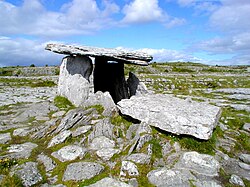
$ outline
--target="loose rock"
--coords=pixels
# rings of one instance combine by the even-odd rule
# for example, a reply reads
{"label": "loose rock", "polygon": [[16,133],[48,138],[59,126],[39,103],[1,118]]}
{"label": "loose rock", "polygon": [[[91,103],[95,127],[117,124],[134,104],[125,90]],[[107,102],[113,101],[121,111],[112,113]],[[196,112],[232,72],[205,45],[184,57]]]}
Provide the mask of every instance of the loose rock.
{"label": "loose rock", "polygon": [[78,163],[73,163],[68,165],[65,172],[63,177],[63,181],[68,181],[70,180],[79,181],[92,178],[93,177],[101,173],[104,169],[105,168],[101,165],[97,163],[91,162],[76,162]]}
{"label": "loose rock", "polygon": [[230,179],[229,180],[230,183],[236,185],[245,187],[245,185],[243,181],[239,176],[235,175],[231,175]]}
{"label": "loose rock", "polygon": [[71,131],[67,130],[65,131],[64,131],[60,133],[56,136],[54,136],[50,142],[49,141],[48,148],[58,144],[62,143],[72,134]]}
{"label": "loose rock", "polygon": [[66,146],[57,151],[52,153],[51,155],[56,158],[62,162],[75,160],[75,159],[79,157],[81,159],[82,159],[86,152],[86,149],[83,148],[79,146],[75,145],[69,145],[67,146]]}
{"label": "loose rock", "polygon": [[153,95],[139,96],[141,97],[134,96],[129,99],[124,99],[118,102],[118,107],[122,114],[130,116],[135,119],[142,121],[166,131],[177,134],[185,134],[194,136],[198,138],[207,140],[211,137],[214,127],[216,126],[220,116],[221,111],[220,108],[209,104],[192,101],[189,101],[166,95],[157,94],[159,95]]}
{"label": "loose rock", "polygon": [[97,182],[93,184],[88,186],[89,187],[134,187],[128,184],[117,180],[112,178],[107,177],[105,178],[104,178]]}
{"label": "loose rock", "polygon": [[0,134],[0,144],[4,144],[10,141],[11,140],[11,136],[10,133],[3,133],[5,134]]}

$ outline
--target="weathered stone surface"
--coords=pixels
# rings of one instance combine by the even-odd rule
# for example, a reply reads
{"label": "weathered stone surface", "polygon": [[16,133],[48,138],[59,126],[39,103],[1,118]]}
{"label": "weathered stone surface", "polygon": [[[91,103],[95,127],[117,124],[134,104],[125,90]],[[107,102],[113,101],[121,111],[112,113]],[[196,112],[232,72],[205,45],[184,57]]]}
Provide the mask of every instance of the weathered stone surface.
{"label": "weathered stone surface", "polygon": [[91,119],[91,117],[87,115],[93,111],[93,109],[91,108],[87,110],[83,110],[82,108],[77,108],[69,111],[62,120],[58,127],[57,128],[54,132],[54,133],[58,133],[62,131],[67,130],[77,125],[85,125],[89,123]]}
{"label": "weathered stone surface", "polygon": [[81,105],[86,107],[96,105],[102,105],[104,108],[104,110],[102,114],[105,116],[112,116],[117,110],[117,108],[109,92],[105,92],[97,91],[96,93],[92,94],[90,94],[88,99],[84,102]]}
{"label": "weathered stone surface", "polygon": [[38,155],[37,161],[41,162],[41,164],[42,162],[45,168],[45,171],[48,172],[52,171],[56,166],[56,164],[51,158],[46,155],[45,156],[42,152],[42,154]]}
{"label": "weathered stone surface", "polygon": [[199,180],[192,183],[197,187],[222,187],[218,182],[210,180],[208,181],[203,180],[201,181]]}
{"label": "weathered stone surface", "polygon": [[104,57],[109,60],[112,61],[112,60],[141,65],[148,65],[148,62],[152,60],[153,58],[145,53],[141,52],[134,52],[122,50],[103,48],[92,47],[86,46],[78,46],[59,44],[47,44],[46,48],[44,49],[49,50],[58,53],[63,54],[78,55],[96,57]]}
{"label": "weathered stone surface", "polygon": [[59,111],[57,112],[53,114],[52,113],[52,118],[56,118],[61,117],[67,112],[64,111]]}
{"label": "weathered stone surface", "polygon": [[41,181],[42,181],[42,177],[38,170],[37,165],[37,163],[33,162],[28,162],[26,163],[21,165],[14,169],[14,174],[15,174],[22,180],[22,184],[26,187],[28,187],[36,184]]}
{"label": "weathered stone surface", "polygon": [[106,118],[102,119],[98,122],[96,124],[93,128],[93,131],[89,134],[88,139],[89,144],[94,138],[100,136],[104,136],[110,139],[113,139],[114,137],[113,131],[114,127],[114,125],[112,125],[109,118]]}
{"label": "weathered stone surface", "polygon": [[67,187],[65,185],[61,184],[53,185],[45,183],[46,184],[43,184],[39,187]]}
{"label": "weathered stone surface", "polygon": [[139,164],[149,164],[150,162],[151,157],[149,155],[142,153],[134,153],[136,154],[132,154],[127,157],[126,156],[126,160],[132,161]]}
{"label": "weathered stone surface", "polygon": [[115,142],[104,136],[101,136],[94,138],[92,142],[90,144],[90,149],[97,150],[99,150],[105,148],[114,148],[115,144]]}
{"label": "weathered stone surface", "polygon": [[166,95],[158,94],[156,95],[134,96],[129,99],[124,99],[118,103],[118,107],[122,114],[130,116],[135,119],[142,121],[166,131],[177,134],[185,134],[194,136],[200,139],[208,139],[211,137],[214,127],[216,126],[220,116],[221,111],[220,108],[215,106],[204,103],[201,103],[194,101],[180,99],[172,96]]}
{"label": "weathered stone surface", "polygon": [[87,126],[82,126],[77,128],[76,130],[72,132],[72,137],[76,137],[81,135],[87,132],[92,129],[92,126],[90,125],[85,125]]}
{"label": "weathered stone surface", "polygon": [[60,68],[60,72],[58,86],[58,94],[67,97],[74,105],[78,106],[84,101],[88,98],[89,92],[89,87],[90,85],[88,80],[93,68],[92,62],[91,59],[85,56],[66,56],[62,61]]}
{"label": "weathered stone surface", "polygon": [[250,164],[250,154],[241,154],[239,157],[239,159],[245,163]]}
{"label": "weathered stone surface", "polygon": [[97,156],[101,158],[105,161],[106,161],[110,160],[113,156],[119,152],[119,149],[109,148],[102,148],[104,149],[100,149],[96,151]]}
{"label": "weathered stone surface", "polygon": [[88,186],[89,187],[133,187],[133,186],[123,182],[117,180],[112,178],[107,177],[105,178],[104,178],[97,182]]}
{"label": "weathered stone surface", "polygon": [[230,183],[238,186],[242,186],[245,187],[245,185],[242,179],[238,176],[233,174],[233,176],[232,174],[229,180]]}
{"label": "weathered stone surface", "polygon": [[26,159],[30,157],[32,150],[38,146],[39,145],[29,142],[25,142],[27,143],[19,144],[14,144],[7,148],[7,149],[10,154],[9,156],[13,158],[26,158]]}
{"label": "weathered stone surface", "polygon": [[26,136],[33,131],[32,130],[32,129],[28,128],[30,127],[25,127],[23,128],[19,128],[14,130],[13,132],[13,136],[22,136],[20,137]]}
{"label": "weathered stone surface", "polygon": [[243,129],[247,131],[248,132],[250,132],[250,123],[246,123],[245,125],[244,123]]}
{"label": "weathered stone surface", "polygon": [[222,89],[218,89],[211,91],[214,92],[218,92],[232,94],[237,94],[250,95],[250,88],[224,88]]}
{"label": "weathered stone surface", "polygon": [[62,162],[76,160],[74,159],[78,158],[82,159],[86,152],[86,149],[83,148],[79,146],[75,145],[70,145],[66,146],[57,151],[52,153],[51,155],[56,158]]}
{"label": "weathered stone surface", "polygon": [[64,142],[67,138],[71,136],[72,132],[68,130],[64,131],[63,131],[57,135],[52,138],[48,145],[48,148],[53,146]]}
{"label": "weathered stone surface", "polygon": [[189,171],[185,170],[169,169],[162,167],[164,168],[154,170],[149,172],[147,175],[149,182],[158,187],[164,187],[162,186],[170,187],[174,187],[178,186],[185,187],[190,187],[190,183],[189,182],[190,180],[194,180],[195,178]]}
{"label": "weathered stone surface", "polygon": [[238,164],[242,169],[250,171],[250,165],[242,162],[239,162]]}
{"label": "weathered stone surface", "polygon": [[97,163],[91,162],[76,162],[78,163],[73,163],[68,165],[65,172],[64,171],[63,181],[68,181],[70,180],[79,181],[92,178],[93,177],[101,173],[104,169],[105,168],[101,165]]}
{"label": "weathered stone surface", "polygon": [[200,154],[196,152],[187,152],[183,154],[175,166],[177,168],[186,169],[208,176],[218,176],[219,168],[220,170],[220,165],[218,161],[212,156],[204,154]]}
{"label": "weathered stone surface", "polygon": [[[41,103],[36,103],[32,104],[25,109],[25,110],[20,113],[18,113],[16,117],[11,121],[15,123],[21,122],[24,122],[28,120],[32,117],[47,117],[49,113],[53,111],[57,111],[58,109],[52,103],[48,102],[39,102]],[[26,102],[28,101],[23,101]]]}
{"label": "weathered stone surface", "polygon": [[11,140],[11,136],[10,133],[0,133],[0,144],[4,144],[10,141]]}
{"label": "weathered stone surface", "polygon": [[129,161],[122,161],[122,164],[120,172],[120,176],[122,177],[126,177],[128,173],[128,176],[138,176],[139,174],[139,172],[137,166],[133,163]]}
{"label": "weathered stone surface", "polygon": [[134,95],[140,96],[141,95],[148,94],[147,88],[146,87],[144,83],[140,82],[140,81],[137,77],[136,75],[131,72],[129,72],[129,78],[127,80],[129,91],[129,93],[130,97]]}

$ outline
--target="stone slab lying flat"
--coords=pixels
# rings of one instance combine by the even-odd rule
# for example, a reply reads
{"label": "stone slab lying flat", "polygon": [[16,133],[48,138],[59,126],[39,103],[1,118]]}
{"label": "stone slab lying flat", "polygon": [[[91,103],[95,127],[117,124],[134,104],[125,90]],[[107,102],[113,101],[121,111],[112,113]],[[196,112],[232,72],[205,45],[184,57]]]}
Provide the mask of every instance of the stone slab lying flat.
{"label": "stone slab lying flat", "polygon": [[194,101],[187,99],[186,100],[177,98],[169,95],[157,94],[156,95],[134,96],[129,99],[124,99],[120,101],[117,105],[121,112],[123,114],[146,123],[150,125],[158,128],[162,130],[176,134],[182,134],[189,135],[193,136],[197,138],[206,140],[210,138],[212,134],[214,128],[215,128],[220,117],[221,112],[220,108],[206,103],[202,103]]}
{"label": "stone slab lying flat", "polygon": [[153,58],[149,55],[145,53],[141,52],[134,51],[134,52],[122,50],[113,49],[84,46],[69,45],[59,44],[47,44],[46,48],[45,49],[56,53],[70,55],[79,55],[83,56],[100,57],[105,57],[111,60],[117,61],[121,61],[125,63],[130,63],[140,65],[148,65],[148,61],[149,63]]}

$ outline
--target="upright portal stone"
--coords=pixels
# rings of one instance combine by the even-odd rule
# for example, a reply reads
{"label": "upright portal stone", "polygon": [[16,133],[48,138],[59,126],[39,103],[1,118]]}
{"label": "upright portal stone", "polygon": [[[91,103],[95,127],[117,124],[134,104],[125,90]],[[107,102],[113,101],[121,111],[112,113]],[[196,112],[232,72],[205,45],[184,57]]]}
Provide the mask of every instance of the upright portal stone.
{"label": "upright portal stone", "polygon": [[121,99],[125,99],[129,98],[128,89],[124,74],[124,64],[121,62],[109,62],[103,57],[96,57],[95,61],[94,78],[94,90],[95,92],[100,91],[104,92],[108,91],[112,97],[115,103],[119,102]]}
{"label": "upright portal stone", "polygon": [[89,76],[91,75],[93,68],[92,62],[90,58],[86,56],[68,56],[64,58],[63,57],[62,63],[60,67],[60,73],[58,87],[58,91],[59,95],[61,95],[67,97],[74,105],[79,106],[82,102],[88,98],[89,92]]}

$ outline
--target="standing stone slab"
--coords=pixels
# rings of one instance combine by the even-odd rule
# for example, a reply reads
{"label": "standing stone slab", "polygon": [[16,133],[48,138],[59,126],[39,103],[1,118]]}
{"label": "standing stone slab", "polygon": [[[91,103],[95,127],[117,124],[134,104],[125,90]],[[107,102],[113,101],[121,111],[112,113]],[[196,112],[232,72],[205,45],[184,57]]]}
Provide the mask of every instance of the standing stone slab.
{"label": "standing stone slab", "polygon": [[15,174],[22,180],[22,184],[26,187],[32,186],[36,184],[41,181],[42,181],[42,177],[38,170],[37,165],[37,163],[33,162],[28,162],[24,164],[23,164],[16,168],[14,168],[14,174]]}
{"label": "standing stone slab", "polygon": [[68,56],[63,59],[63,60],[60,67],[60,72],[58,86],[58,93],[63,96],[67,97],[74,105],[79,106],[82,102],[88,98],[89,90],[89,77],[92,72],[93,67],[92,62],[90,58],[85,56]]}
{"label": "standing stone slab", "polygon": [[202,103],[194,101],[180,99],[172,96],[160,94],[154,95],[134,96],[129,99],[123,99],[117,104],[122,114],[130,116],[135,119],[145,122],[151,125],[159,128],[165,131],[170,132],[176,134],[182,134],[191,135],[197,138],[206,140],[210,138],[215,127],[219,119],[221,112],[220,108],[206,103]]}
{"label": "standing stone slab", "polygon": [[101,173],[104,169],[105,168],[101,165],[97,163],[91,162],[76,162],[78,163],[73,163],[67,166],[65,173],[64,171],[63,181],[68,181],[70,180],[79,181],[92,178],[93,177]]}

